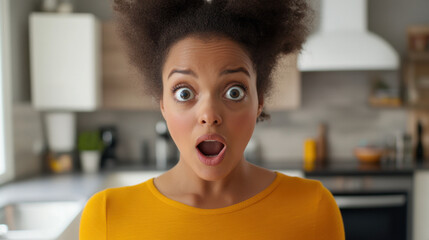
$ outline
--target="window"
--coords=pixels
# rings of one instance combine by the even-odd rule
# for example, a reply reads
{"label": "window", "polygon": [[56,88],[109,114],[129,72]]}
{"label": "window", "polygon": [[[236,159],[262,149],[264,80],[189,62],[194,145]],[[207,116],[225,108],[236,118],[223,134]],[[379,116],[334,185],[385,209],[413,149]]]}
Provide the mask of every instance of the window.
{"label": "window", "polygon": [[[5,152],[5,131],[4,133],[5,127],[4,120],[5,116],[4,107],[4,96],[3,92],[4,87],[3,70],[3,56],[2,47],[0,47],[0,88],[2,91],[0,91],[0,175],[2,175],[6,172],[6,168],[5,159],[6,159]],[[3,35],[0,31],[0,46],[3,46],[3,40],[2,42]],[[0,23],[2,26],[3,22],[2,19],[0,19]],[[0,4],[0,12],[1,10],[1,2]]]}
{"label": "window", "polygon": [[8,61],[10,55],[8,51],[8,38],[6,33],[8,29],[8,19],[9,15],[7,10],[9,6],[9,0],[0,0],[0,184],[5,183],[13,178],[13,174],[12,167],[13,161],[11,135],[11,98],[9,86],[10,86],[9,71],[8,65],[10,61]]}

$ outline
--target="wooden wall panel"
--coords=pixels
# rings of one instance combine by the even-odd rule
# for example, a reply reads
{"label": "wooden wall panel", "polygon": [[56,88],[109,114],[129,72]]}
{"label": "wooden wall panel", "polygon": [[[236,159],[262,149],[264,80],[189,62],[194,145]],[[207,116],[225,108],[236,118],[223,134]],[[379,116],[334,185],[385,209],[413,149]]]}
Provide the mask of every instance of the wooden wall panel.
{"label": "wooden wall panel", "polygon": [[102,61],[103,74],[102,79],[102,90],[103,94],[102,109],[120,110],[154,110],[158,109],[158,105],[151,97],[144,94],[143,89],[143,80],[141,76],[133,66],[129,63],[122,40],[120,39],[116,30],[114,22],[104,22],[102,25],[102,33],[103,43],[102,50],[103,54]]}
{"label": "wooden wall panel", "polygon": [[278,111],[285,110],[296,109],[300,106],[301,98],[301,75],[297,67],[297,54],[290,54],[281,57],[278,62],[273,72],[272,78],[273,82],[272,94],[270,98],[266,100],[266,104],[268,111]]}

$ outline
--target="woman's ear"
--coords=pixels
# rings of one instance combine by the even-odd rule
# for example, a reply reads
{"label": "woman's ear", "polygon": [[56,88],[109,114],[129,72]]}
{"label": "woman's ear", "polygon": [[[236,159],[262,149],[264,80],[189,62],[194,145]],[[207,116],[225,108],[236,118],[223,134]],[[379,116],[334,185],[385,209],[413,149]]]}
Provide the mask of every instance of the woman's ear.
{"label": "woman's ear", "polygon": [[262,112],[264,104],[264,100],[262,97],[259,101],[258,108],[257,116],[259,117]]}
{"label": "woman's ear", "polygon": [[163,117],[165,120],[165,114],[164,116],[165,112],[164,106],[163,102],[162,97],[159,101],[160,105],[160,109]]}

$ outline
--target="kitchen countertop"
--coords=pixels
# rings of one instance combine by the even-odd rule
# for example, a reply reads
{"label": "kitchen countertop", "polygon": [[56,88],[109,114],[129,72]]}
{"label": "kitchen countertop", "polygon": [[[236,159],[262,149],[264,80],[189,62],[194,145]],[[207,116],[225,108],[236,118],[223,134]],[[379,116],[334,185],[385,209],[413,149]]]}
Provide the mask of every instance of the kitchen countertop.
{"label": "kitchen countertop", "polygon": [[[125,171],[158,171],[154,165],[149,165],[125,163],[101,170],[98,174],[84,174],[78,171],[60,174],[44,174],[38,177],[34,177],[11,182],[0,186],[0,206],[12,201],[43,200],[53,199],[58,200],[78,200],[87,199],[94,193],[103,189],[103,183],[107,175],[111,173]],[[349,161],[349,162],[323,164],[317,164],[311,167],[307,168],[300,162],[270,163],[263,163],[257,165],[273,170],[292,170],[303,171],[306,177],[317,176],[344,175],[410,175],[417,170],[429,170],[429,163],[421,164],[407,164],[400,166],[389,164],[363,165],[356,162]],[[171,164],[168,168],[172,167]]]}
{"label": "kitchen countertop", "polygon": [[[113,167],[106,168],[96,174],[85,174],[78,171],[60,174],[44,174],[40,176],[10,182],[0,186],[0,207],[10,202],[33,201],[56,200],[78,200],[85,201],[95,193],[107,187],[103,184],[110,173],[120,172],[158,171],[154,165],[146,166],[142,164],[135,164],[124,163]],[[407,164],[402,166],[398,166],[389,164],[363,165],[352,161],[348,162],[324,164],[325,165],[317,164],[309,168],[305,168],[300,162],[268,163],[257,165],[273,170],[285,170],[302,171],[305,177],[310,178],[320,176],[344,176],[349,175],[354,176],[375,175],[382,176],[386,175],[393,176],[411,176],[415,170],[429,170],[429,163],[421,164]]]}
{"label": "kitchen countertop", "polygon": [[[387,163],[383,162],[379,164],[362,164],[355,160],[348,160],[350,161],[332,162],[328,162],[324,164],[315,164],[311,166],[304,166],[301,161],[277,162],[269,162],[255,163],[256,165],[273,170],[300,170],[304,172],[306,176],[319,175],[369,175],[367,174],[376,175],[396,175],[411,174],[416,170],[429,170],[429,161],[423,164],[409,163],[399,165],[394,163]],[[125,162],[103,171],[121,171],[119,170],[130,171],[157,170],[155,165],[147,165]],[[175,165],[168,165],[167,170]]]}
{"label": "kitchen countertop", "polygon": [[68,173],[55,175],[48,174],[36,177],[10,182],[0,186],[0,207],[11,202],[40,201],[63,200],[72,200],[85,201],[94,193],[102,189],[103,185],[102,184],[107,173],[91,174],[84,174],[76,172],[72,172]]}
{"label": "kitchen countertop", "polygon": [[327,176],[350,175],[356,176],[367,175],[408,175],[413,174],[414,171],[419,170],[429,170],[429,161],[422,164],[411,163],[399,164],[383,162],[376,164],[363,164],[354,159],[350,161],[334,162],[328,162],[323,164],[317,163],[313,165],[305,166],[301,162],[283,163],[274,163],[258,164],[261,166],[270,169],[301,169],[304,173],[306,177],[315,176]]}
{"label": "kitchen countertop", "polygon": [[351,175],[355,176],[368,175],[411,175],[416,170],[425,169],[429,169],[429,164],[416,164],[410,163],[398,165],[393,163],[365,164],[360,163],[357,161],[352,162],[331,163],[323,164],[315,164],[314,166],[304,167],[304,171],[306,176],[315,176],[322,175],[320,176],[343,175]]}

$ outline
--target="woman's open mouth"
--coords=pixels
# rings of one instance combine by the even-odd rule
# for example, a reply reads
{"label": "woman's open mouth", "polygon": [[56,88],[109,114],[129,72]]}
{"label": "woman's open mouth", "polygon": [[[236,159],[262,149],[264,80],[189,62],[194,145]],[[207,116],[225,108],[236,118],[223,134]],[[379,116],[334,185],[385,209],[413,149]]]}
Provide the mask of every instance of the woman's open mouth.
{"label": "woman's open mouth", "polygon": [[196,147],[198,157],[202,163],[209,166],[213,166],[217,165],[221,163],[225,155],[226,145],[224,140],[220,135],[216,134],[211,134],[213,135],[204,135],[199,138],[197,142],[198,144]]}
{"label": "woman's open mouth", "polygon": [[224,146],[225,145],[215,140],[207,140],[202,142],[197,146],[197,147],[201,153],[208,157],[214,157],[218,155],[223,148]]}

